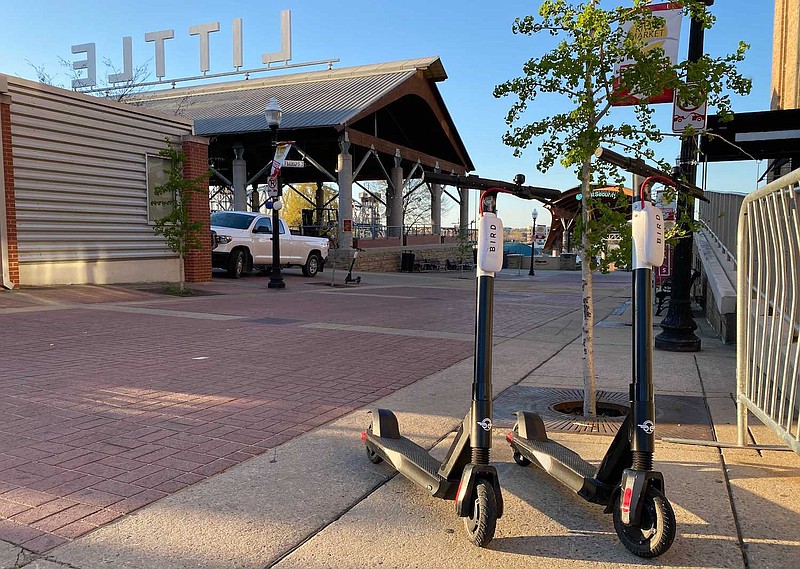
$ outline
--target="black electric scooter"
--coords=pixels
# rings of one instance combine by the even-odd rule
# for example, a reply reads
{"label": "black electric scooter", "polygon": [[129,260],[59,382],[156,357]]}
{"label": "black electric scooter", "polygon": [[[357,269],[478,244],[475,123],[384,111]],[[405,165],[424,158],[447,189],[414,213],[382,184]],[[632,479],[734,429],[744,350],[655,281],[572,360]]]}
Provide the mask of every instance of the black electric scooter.
{"label": "black electric scooter", "polygon": [[630,410],[597,469],[573,451],[548,438],[541,416],[531,412],[519,411],[514,429],[506,437],[514,452],[513,458],[518,465],[526,466],[533,462],[588,501],[606,506],[605,513],[612,513],[615,530],[623,545],[635,555],[646,558],[658,557],[669,549],[675,537],[676,527],[674,512],[666,497],[663,474],[653,470],[653,456],[655,448],[655,407],[652,374],[652,298],[651,281],[652,267],[662,265],[664,254],[663,223],[660,210],[651,203],[649,192],[651,185],[657,182],[687,190],[696,197],[702,197],[702,190],[663,176],[638,160],[632,160],[603,149],[600,158],[641,175],[651,175],[644,182],[634,200],[632,221],[634,278],[633,374],[630,389]]}
{"label": "black electric scooter", "polygon": [[353,256],[349,269],[348,273],[345,278],[344,282],[347,284],[351,283],[360,284],[361,280],[361,276],[353,277],[352,275],[352,271],[355,263],[359,253],[364,250],[354,246]]}
{"label": "black electric scooter", "polygon": [[455,439],[442,463],[432,457],[428,451],[400,434],[396,416],[386,408],[373,410],[371,425],[362,435],[369,460],[376,464],[385,461],[393,468],[438,498],[455,500],[456,515],[463,518],[471,542],[480,547],[486,546],[493,538],[497,519],[503,515],[503,501],[496,469],[489,464],[492,441],[492,329],[494,274],[502,269],[503,232],[502,223],[496,215],[496,197],[499,192],[510,193],[526,199],[559,197],[560,191],[541,188],[523,187],[524,178],[521,174],[515,177],[516,186],[491,180],[481,180],[501,187],[484,187],[473,177],[425,174],[428,181],[485,189],[481,196],[478,229],[477,306],[474,370],[471,407],[456,433]]}

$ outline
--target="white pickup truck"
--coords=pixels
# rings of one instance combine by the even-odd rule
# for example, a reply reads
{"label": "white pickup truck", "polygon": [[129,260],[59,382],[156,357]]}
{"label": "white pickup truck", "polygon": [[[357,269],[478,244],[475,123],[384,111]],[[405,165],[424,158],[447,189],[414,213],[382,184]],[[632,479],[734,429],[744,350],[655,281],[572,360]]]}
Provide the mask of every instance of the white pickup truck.
{"label": "white pickup truck", "polygon": [[[225,269],[231,278],[240,278],[244,273],[256,268],[269,269],[272,263],[272,220],[271,215],[252,212],[234,211],[219,211],[211,214],[212,245],[212,267]],[[282,267],[301,266],[304,276],[311,277],[323,270],[324,260],[328,257],[329,241],[325,238],[292,235],[286,223],[280,219],[280,259]]]}

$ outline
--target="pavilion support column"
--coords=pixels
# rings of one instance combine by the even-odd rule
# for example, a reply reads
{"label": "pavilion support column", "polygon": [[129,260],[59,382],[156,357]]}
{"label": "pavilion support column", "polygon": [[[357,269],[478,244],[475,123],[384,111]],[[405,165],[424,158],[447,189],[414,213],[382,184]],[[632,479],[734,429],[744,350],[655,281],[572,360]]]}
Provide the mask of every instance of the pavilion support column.
{"label": "pavilion support column", "polygon": [[234,198],[234,210],[239,211],[247,211],[247,196],[246,189],[247,177],[246,162],[243,158],[245,147],[240,143],[236,143],[233,147],[235,157],[232,163],[232,175]]}
{"label": "pavilion support column", "polygon": [[338,182],[339,194],[338,247],[344,249],[351,249],[353,245],[352,220],[352,199],[353,169],[352,156],[350,153],[350,143],[347,134],[343,133],[339,140],[340,152],[338,156]]}
{"label": "pavilion support column", "polygon": [[[325,203],[324,196],[324,188],[322,182],[317,182],[316,186],[315,201],[315,207],[316,211],[315,220],[316,226],[321,230],[323,226],[323,212]],[[352,164],[352,157],[351,159],[351,166]],[[351,186],[352,189],[352,183]]]}
{"label": "pavilion support column", "polygon": [[431,217],[432,233],[435,235],[441,235],[442,195],[442,185],[438,184],[430,184],[431,200]]}
{"label": "pavilion support column", "polygon": [[469,226],[469,189],[461,188],[459,190],[460,201],[459,208],[459,227],[461,235],[465,234]]}
{"label": "pavilion support column", "polygon": [[251,209],[254,212],[259,212],[261,205],[261,199],[259,190],[257,184],[253,182],[250,195]]}
{"label": "pavilion support column", "polygon": [[403,234],[403,170],[400,163],[402,159],[398,150],[395,155],[394,160],[394,166],[390,169],[391,183],[389,185],[387,199],[387,235],[394,237],[401,237]]}

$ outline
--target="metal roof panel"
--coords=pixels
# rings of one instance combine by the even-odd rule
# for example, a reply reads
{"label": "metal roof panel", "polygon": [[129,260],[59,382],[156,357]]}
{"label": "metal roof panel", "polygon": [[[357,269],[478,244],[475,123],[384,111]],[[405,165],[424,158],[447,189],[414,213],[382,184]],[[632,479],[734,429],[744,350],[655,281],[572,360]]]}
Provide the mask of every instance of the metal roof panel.
{"label": "metal roof panel", "polygon": [[165,98],[158,97],[161,93],[141,96],[139,104],[150,109],[195,119],[195,134],[203,135],[265,131],[267,127],[263,112],[265,105],[272,96],[278,97],[283,110],[281,129],[292,129],[343,125],[350,118],[415,74],[414,68],[382,74],[372,74],[364,76],[343,76],[324,81],[303,82],[265,85],[261,82],[253,84],[253,88],[239,88],[230,91],[198,92],[184,91],[183,96],[176,96],[164,91]]}

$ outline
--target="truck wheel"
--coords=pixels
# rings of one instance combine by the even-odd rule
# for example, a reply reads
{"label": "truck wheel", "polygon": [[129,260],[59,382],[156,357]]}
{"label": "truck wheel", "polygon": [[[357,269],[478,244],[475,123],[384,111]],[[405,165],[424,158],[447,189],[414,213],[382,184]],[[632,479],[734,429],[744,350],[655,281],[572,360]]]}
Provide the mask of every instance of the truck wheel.
{"label": "truck wheel", "polygon": [[306,277],[314,277],[319,272],[322,261],[321,256],[317,253],[311,253],[308,258],[305,264],[302,268],[303,275]]}
{"label": "truck wheel", "polygon": [[246,263],[246,257],[244,251],[241,249],[236,249],[230,254],[227,269],[227,274],[230,278],[239,279],[245,271]]}

